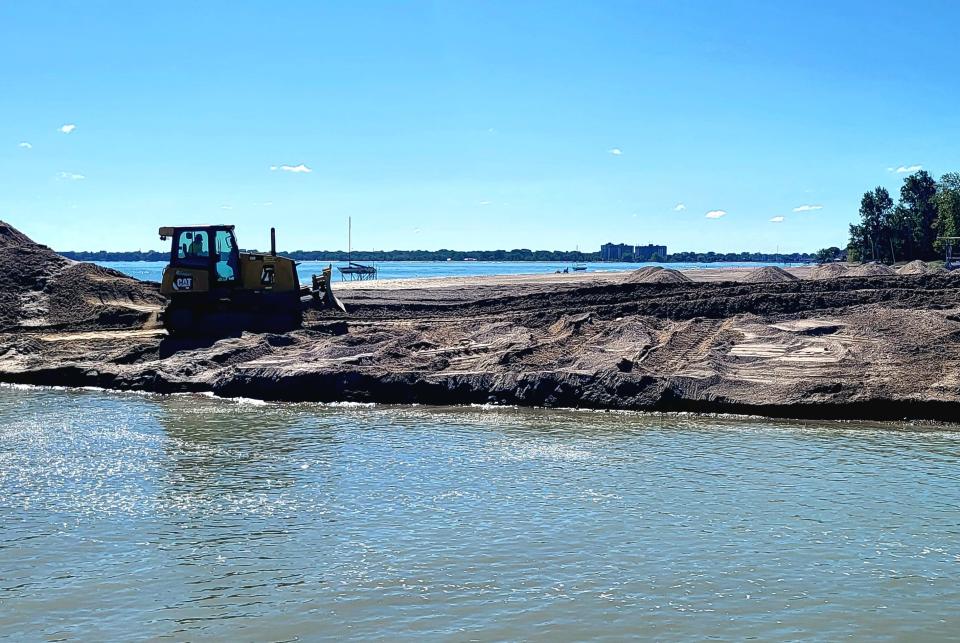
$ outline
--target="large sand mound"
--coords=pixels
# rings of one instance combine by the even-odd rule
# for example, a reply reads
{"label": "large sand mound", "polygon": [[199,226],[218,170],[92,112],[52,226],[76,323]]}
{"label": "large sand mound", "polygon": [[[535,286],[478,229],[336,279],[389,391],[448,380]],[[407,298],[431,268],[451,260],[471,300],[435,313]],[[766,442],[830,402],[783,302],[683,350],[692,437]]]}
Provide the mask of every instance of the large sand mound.
{"label": "large sand mound", "polygon": [[0,220],[0,248],[17,248],[27,246],[43,247],[38,244],[34,243],[31,239],[17,229]]}
{"label": "large sand mound", "polygon": [[874,263],[869,263],[867,264],[862,264],[853,268],[848,271],[847,275],[853,277],[888,276],[897,274],[891,267],[882,264]]}
{"label": "large sand mound", "polygon": [[799,278],[780,268],[775,266],[765,266],[749,272],[742,281],[745,283],[781,283],[795,281]]}
{"label": "large sand mound", "polygon": [[848,274],[848,270],[845,265],[834,263],[817,265],[810,273],[809,278],[812,279],[830,279],[844,276]]}
{"label": "large sand mound", "polygon": [[627,283],[649,283],[648,280],[651,276],[660,271],[665,270],[660,266],[648,266],[632,271],[631,271],[624,281]]}
{"label": "large sand mound", "polygon": [[125,327],[144,324],[159,308],[163,301],[155,285],[144,283],[118,272],[87,263],[74,262],[37,243],[10,225],[0,221],[0,329],[39,328],[52,326]]}
{"label": "large sand mound", "polygon": [[676,270],[667,268],[651,267],[636,271],[634,275],[643,271],[648,270],[645,274],[637,275],[636,278],[630,280],[630,283],[656,283],[667,284],[688,283],[692,281],[689,277]]}
{"label": "large sand mound", "polygon": [[914,260],[900,267],[897,271],[898,274],[903,275],[916,275],[937,274],[945,272],[944,268],[940,266],[933,266],[920,260]]}
{"label": "large sand mound", "polygon": [[626,279],[624,283],[687,283],[692,281],[689,277],[676,270],[668,268],[663,268],[659,266],[648,266],[631,272]]}

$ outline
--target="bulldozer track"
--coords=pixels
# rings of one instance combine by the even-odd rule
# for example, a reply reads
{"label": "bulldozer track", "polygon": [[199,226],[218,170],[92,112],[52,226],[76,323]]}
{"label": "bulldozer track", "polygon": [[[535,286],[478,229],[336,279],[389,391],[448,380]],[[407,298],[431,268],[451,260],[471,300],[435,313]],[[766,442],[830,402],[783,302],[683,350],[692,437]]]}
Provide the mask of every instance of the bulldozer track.
{"label": "bulldozer track", "polygon": [[[729,320],[704,320],[700,322],[686,321],[668,331],[665,340],[645,353],[639,363],[648,367],[647,360],[652,356],[656,357],[664,352],[668,357],[662,361],[656,362],[655,366],[656,372],[675,374],[683,373],[685,367],[694,362],[700,363],[702,370],[703,360],[697,360],[710,351],[719,336],[730,328],[731,324]],[[698,326],[696,333],[691,331],[692,326]],[[700,327],[708,325],[712,327],[708,330]]]}

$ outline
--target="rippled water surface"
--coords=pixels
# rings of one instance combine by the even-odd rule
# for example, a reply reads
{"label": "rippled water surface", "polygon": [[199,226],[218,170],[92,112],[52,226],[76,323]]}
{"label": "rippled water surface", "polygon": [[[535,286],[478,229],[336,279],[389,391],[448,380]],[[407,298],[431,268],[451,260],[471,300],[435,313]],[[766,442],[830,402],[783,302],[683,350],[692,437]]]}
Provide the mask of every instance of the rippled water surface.
{"label": "rippled water surface", "polygon": [[184,639],[283,640],[353,637],[462,640],[623,638],[630,635],[668,639],[946,639],[960,631],[960,434],[949,430],[544,411],[262,405],[197,397],[147,397],[78,391],[0,388],[0,635],[14,639]]}

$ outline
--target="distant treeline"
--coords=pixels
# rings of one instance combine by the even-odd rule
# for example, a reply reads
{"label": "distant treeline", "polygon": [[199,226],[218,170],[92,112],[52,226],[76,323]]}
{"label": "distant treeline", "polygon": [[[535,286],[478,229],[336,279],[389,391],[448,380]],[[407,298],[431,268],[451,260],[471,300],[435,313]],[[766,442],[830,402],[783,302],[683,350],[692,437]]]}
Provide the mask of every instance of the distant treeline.
{"label": "distant treeline", "polygon": [[905,178],[900,190],[899,200],[896,204],[883,186],[863,194],[859,210],[860,223],[850,225],[847,255],[851,261],[876,261],[888,263],[918,259],[927,260],[941,257],[945,243],[938,238],[960,236],[960,173],[946,173],[937,181],[926,171],[920,170]]}
{"label": "distant treeline", "polygon": [[[509,250],[461,251],[441,249],[436,251],[410,250],[376,251],[353,251],[349,256],[350,260],[364,262],[405,261],[462,261],[466,260],[489,261],[600,262],[600,252],[556,251],[520,249]],[[677,252],[664,257],[665,262],[786,262],[795,263],[811,261],[816,255],[808,253],[774,253],[742,252],[738,253],[694,252]],[[109,252],[105,251],[68,251],[60,253],[69,258],[82,261],[169,261],[169,252],[149,251]],[[279,253],[299,261],[347,261],[349,255],[344,251],[296,251]]]}

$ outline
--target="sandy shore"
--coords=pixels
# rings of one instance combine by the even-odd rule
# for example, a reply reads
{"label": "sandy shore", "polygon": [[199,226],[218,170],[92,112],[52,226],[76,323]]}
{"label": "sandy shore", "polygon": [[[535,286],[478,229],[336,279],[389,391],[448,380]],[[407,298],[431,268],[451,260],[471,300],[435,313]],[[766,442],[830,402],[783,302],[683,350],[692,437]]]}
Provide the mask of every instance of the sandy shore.
{"label": "sandy shore", "polygon": [[[480,286],[511,286],[537,284],[549,284],[582,286],[623,283],[634,271],[586,271],[567,273],[538,273],[507,275],[494,275],[459,277],[426,277],[422,278],[361,281],[337,280],[334,284],[335,290],[383,290],[449,288]],[[757,268],[753,267],[726,267],[718,268],[687,269],[680,271],[695,282],[740,281]],[[788,272],[802,279],[808,277],[812,268],[808,266],[787,268]]]}

